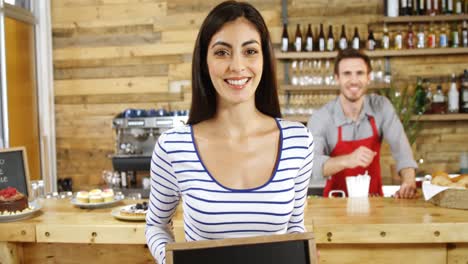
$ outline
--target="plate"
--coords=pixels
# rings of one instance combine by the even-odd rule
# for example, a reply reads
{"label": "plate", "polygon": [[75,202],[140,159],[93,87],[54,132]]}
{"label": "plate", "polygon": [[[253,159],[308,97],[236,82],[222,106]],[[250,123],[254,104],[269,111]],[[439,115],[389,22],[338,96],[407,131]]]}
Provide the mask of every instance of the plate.
{"label": "plate", "polygon": [[76,197],[71,200],[71,202],[72,204],[80,208],[85,209],[92,209],[103,208],[111,206],[123,200],[123,197],[115,197],[113,201],[108,202],[96,203],[81,203],[76,200]]}
{"label": "plate", "polygon": [[142,216],[129,216],[120,214],[120,210],[127,207],[134,206],[135,204],[131,205],[123,206],[113,209],[115,210],[112,210],[111,215],[120,220],[133,221],[145,221],[146,215]]}
{"label": "plate", "polygon": [[0,222],[7,222],[25,219],[33,215],[33,214],[41,209],[41,205],[36,201],[31,201],[33,202],[29,202],[29,207],[33,209],[31,210],[23,211],[20,213],[12,215],[0,215]]}

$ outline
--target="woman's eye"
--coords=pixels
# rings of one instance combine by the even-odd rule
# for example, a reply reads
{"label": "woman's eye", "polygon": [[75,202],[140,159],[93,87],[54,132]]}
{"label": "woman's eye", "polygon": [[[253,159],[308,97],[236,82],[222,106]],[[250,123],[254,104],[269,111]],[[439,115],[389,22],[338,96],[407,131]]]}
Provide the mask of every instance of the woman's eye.
{"label": "woman's eye", "polygon": [[250,55],[254,55],[258,53],[258,51],[254,49],[248,49],[246,52],[246,54]]}
{"label": "woman's eye", "polygon": [[218,50],[217,52],[216,50],[214,54],[217,56],[225,56],[229,54],[226,50]]}

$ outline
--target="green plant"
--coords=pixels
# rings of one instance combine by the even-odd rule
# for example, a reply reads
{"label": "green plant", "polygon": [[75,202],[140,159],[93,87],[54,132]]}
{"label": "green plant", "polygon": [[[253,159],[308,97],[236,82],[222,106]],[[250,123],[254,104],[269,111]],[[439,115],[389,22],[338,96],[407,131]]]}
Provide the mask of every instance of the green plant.
{"label": "green plant", "polygon": [[408,93],[408,88],[397,89],[392,85],[387,89],[381,89],[379,93],[387,97],[393,105],[397,114],[399,115],[400,120],[402,124],[410,145],[413,145],[421,129],[420,122],[419,123],[420,114],[415,115],[416,110],[417,106],[417,97]]}

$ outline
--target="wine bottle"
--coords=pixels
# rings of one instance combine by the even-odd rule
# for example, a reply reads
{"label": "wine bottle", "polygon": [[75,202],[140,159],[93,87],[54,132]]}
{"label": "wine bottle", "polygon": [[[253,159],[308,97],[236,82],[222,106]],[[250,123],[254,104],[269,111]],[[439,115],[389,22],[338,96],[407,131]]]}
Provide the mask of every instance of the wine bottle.
{"label": "wine bottle", "polygon": [[467,21],[465,21],[467,20],[463,21],[462,28],[462,33],[461,35],[462,39],[461,43],[462,41],[462,46],[464,47],[468,47],[468,34]]}
{"label": "wine bottle", "polygon": [[325,37],[323,29],[323,24],[320,24],[320,30],[318,40],[319,51],[325,51]]}
{"label": "wine bottle", "polygon": [[335,47],[335,42],[333,33],[333,29],[332,25],[329,25],[329,28],[327,42],[327,50],[330,51],[334,51]]}
{"label": "wine bottle", "polygon": [[425,43],[426,39],[425,40],[424,26],[422,25],[420,25],[419,30],[417,34],[417,42],[416,47],[419,48],[424,48],[426,47]]}
{"label": "wine bottle", "polygon": [[427,44],[428,48],[435,48],[436,46],[436,36],[434,32],[433,26],[432,22],[429,27],[429,32],[427,38]]}
{"label": "wine bottle", "polygon": [[300,30],[300,26],[301,25],[297,24],[295,36],[295,40],[294,45],[296,53],[297,52],[301,52],[302,50],[302,35]]}
{"label": "wine bottle", "polygon": [[352,48],[358,50],[360,49],[360,39],[358,31],[358,29],[359,28],[355,27],[354,34],[352,41]]}
{"label": "wine bottle", "polygon": [[367,48],[370,52],[371,51],[375,50],[375,46],[376,42],[374,37],[373,30],[371,29],[369,29],[367,44]]}
{"label": "wine bottle", "polygon": [[342,26],[340,38],[339,42],[339,46],[340,50],[343,50],[347,48],[348,46],[348,41],[346,35],[345,25],[343,24]]}
{"label": "wine bottle", "polygon": [[407,4],[408,0],[400,0],[399,11],[399,16],[401,16],[410,15],[406,12],[408,11],[407,8],[408,7]]}
{"label": "wine bottle", "polygon": [[459,36],[458,27],[455,21],[452,26],[451,33],[451,46],[452,48],[456,48],[459,47],[460,42],[459,41]]}
{"label": "wine bottle", "polygon": [[382,44],[382,48],[386,50],[388,50],[390,47],[390,40],[388,32],[388,29],[385,23],[384,24],[383,29]]}
{"label": "wine bottle", "polygon": [[311,28],[311,24],[308,24],[308,28],[307,30],[306,37],[305,50],[310,52],[313,51],[313,36]]}
{"label": "wine bottle", "polygon": [[408,28],[408,30],[406,38],[406,48],[409,49],[413,49],[414,47],[414,33],[412,27],[412,23],[409,23]]}
{"label": "wine bottle", "polygon": [[286,52],[288,51],[289,41],[288,33],[287,29],[287,25],[285,22],[283,25],[283,29],[281,43],[281,50],[282,52]]}

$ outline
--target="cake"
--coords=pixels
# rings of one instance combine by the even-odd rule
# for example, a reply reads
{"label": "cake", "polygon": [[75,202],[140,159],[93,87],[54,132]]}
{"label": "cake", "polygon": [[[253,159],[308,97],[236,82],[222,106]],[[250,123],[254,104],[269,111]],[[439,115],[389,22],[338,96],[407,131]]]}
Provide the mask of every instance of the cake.
{"label": "cake", "polygon": [[148,205],[147,202],[142,202],[144,203],[138,203],[134,205],[131,205],[123,207],[120,211],[120,214],[123,216],[140,216],[144,217],[146,214],[148,209]]}
{"label": "cake", "polygon": [[76,196],[76,198],[77,202],[82,203],[89,203],[89,193],[86,191],[79,191]]}
{"label": "cake", "polygon": [[20,212],[28,208],[28,200],[26,196],[15,189],[16,188],[10,187],[8,187],[5,189],[0,190],[0,213],[11,212]]}
{"label": "cake", "polygon": [[89,198],[89,202],[92,203],[100,203],[104,202],[104,200],[102,196],[100,195],[102,194],[95,194],[91,195],[90,193]]}
{"label": "cake", "polygon": [[110,202],[114,201],[114,193],[112,189],[104,189],[101,195],[105,203],[106,202]]}

